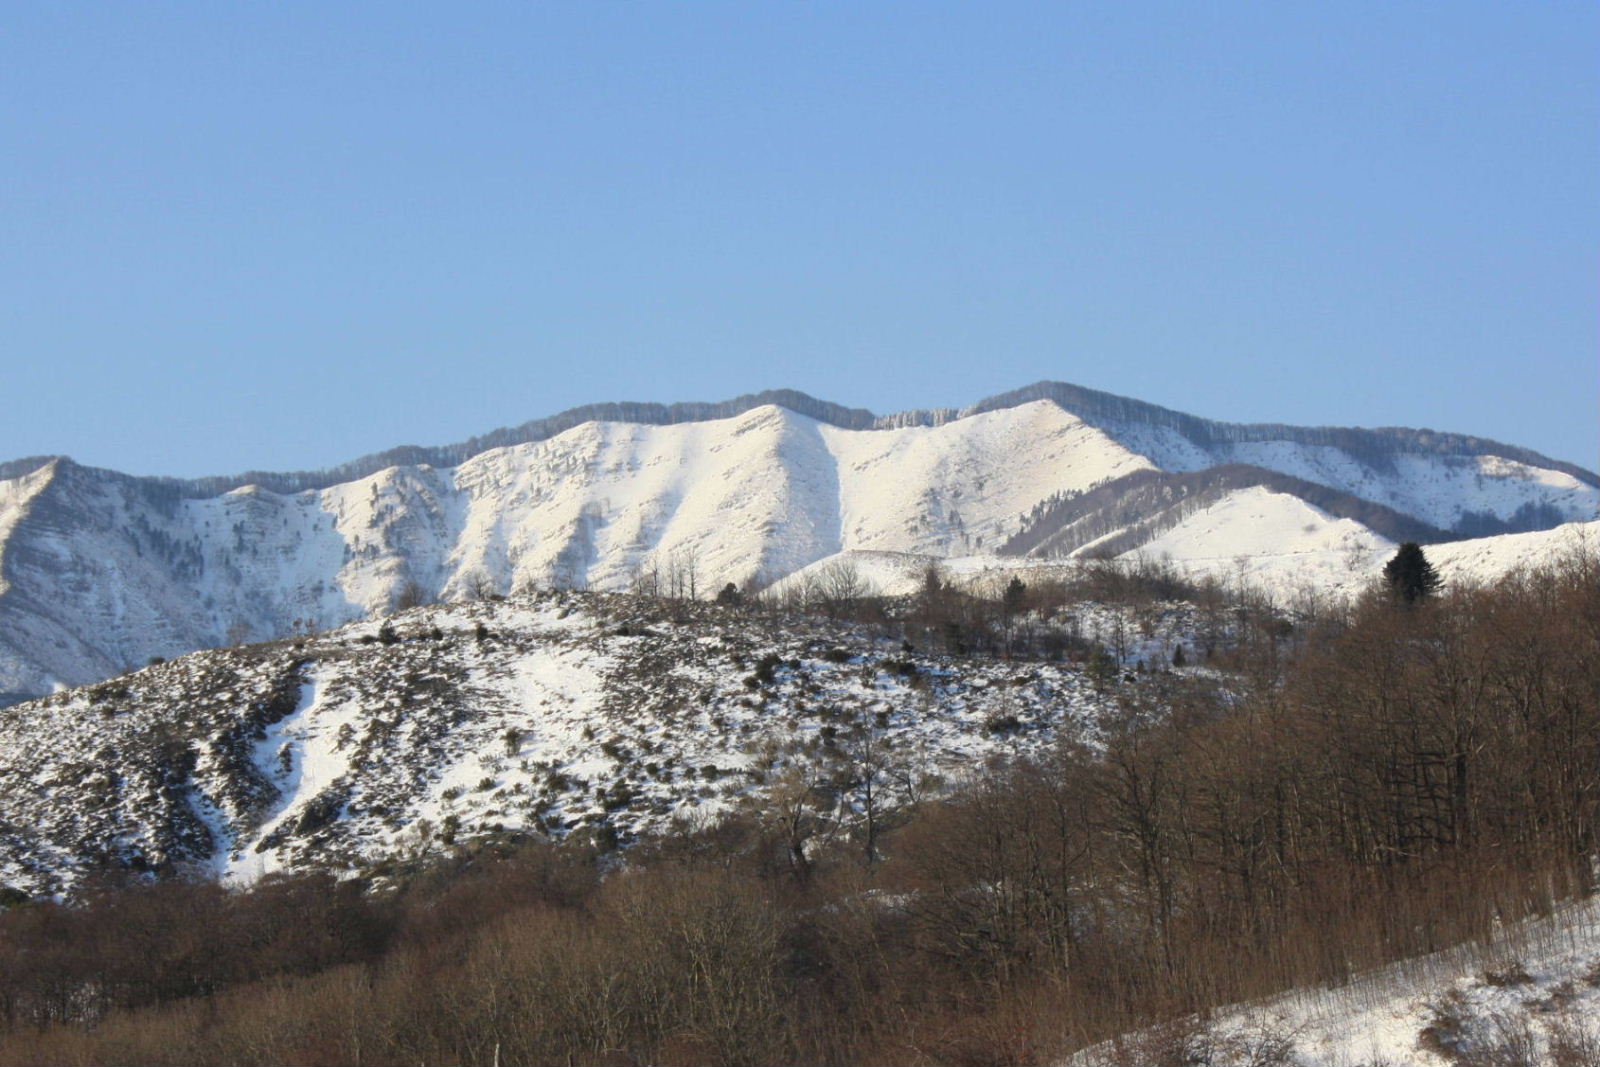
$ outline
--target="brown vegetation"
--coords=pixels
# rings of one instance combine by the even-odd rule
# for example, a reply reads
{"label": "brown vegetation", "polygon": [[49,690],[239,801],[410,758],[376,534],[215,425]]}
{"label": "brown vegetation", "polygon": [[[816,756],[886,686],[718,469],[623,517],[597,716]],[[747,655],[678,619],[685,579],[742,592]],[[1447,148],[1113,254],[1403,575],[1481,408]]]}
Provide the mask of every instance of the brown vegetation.
{"label": "brown vegetation", "polygon": [[1591,889],[1600,809],[1600,568],[1583,557],[1559,567],[1406,607],[1378,595],[1294,633],[1242,641],[1234,655],[1252,680],[1229,701],[1176,686],[1125,706],[1103,750],[1065,746],[1046,762],[993,769],[977,786],[873,826],[866,841],[820,835],[805,820],[810,781],[776,793],[773,807],[692,835],[641,843],[620,863],[577,848],[537,843],[461,855],[399,887],[368,891],[323,879],[280,880],[241,894],[179,883],[96,895],[77,907],[27,904],[0,916],[0,1059],[9,1063],[1035,1063],[1155,1023],[1297,984],[1339,980],[1367,967],[1474,938]]}

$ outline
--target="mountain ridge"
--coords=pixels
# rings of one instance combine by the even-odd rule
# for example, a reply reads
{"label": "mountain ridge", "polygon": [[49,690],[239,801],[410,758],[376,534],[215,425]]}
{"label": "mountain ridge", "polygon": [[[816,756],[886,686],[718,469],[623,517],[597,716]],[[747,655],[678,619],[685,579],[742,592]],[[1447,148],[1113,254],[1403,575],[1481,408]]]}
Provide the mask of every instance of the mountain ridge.
{"label": "mountain ridge", "polygon": [[[840,552],[887,551],[951,558],[1003,551],[1041,506],[1073,494],[1098,508],[1091,521],[1097,546],[1131,553],[1156,537],[1180,555],[1194,547],[1171,541],[1190,528],[1223,555],[1263,553],[1261,516],[1236,498],[1262,482],[1321,509],[1293,521],[1359,535],[1441,540],[1590,520],[1600,502],[1599,478],[1509,446],[1482,453],[1476,438],[1419,431],[1365,431],[1224,424],[1059,383],[1046,383],[964,408],[879,417],[859,409],[823,407],[818,418],[773,401],[710,420],[704,406],[618,406],[619,412],[663,421],[583,421],[539,440],[490,447],[453,466],[407,463],[313,489],[249,483],[204,496],[198,482],[133,476],[57,458],[10,464],[0,476],[0,692],[35,694],[108,676],[157,656],[343,624],[418,596],[447,599],[539,586],[620,590],[642,581],[679,583],[687,595],[707,597],[727,583],[764,585]],[[1273,529],[1298,537],[1288,509],[1273,504]],[[1190,521],[1214,507],[1217,520]]]}
{"label": "mountain ridge", "polygon": [[[510,427],[502,427],[457,443],[436,446],[400,445],[318,470],[277,472],[250,470],[240,474],[179,478],[156,475],[124,475],[174,488],[182,497],[209,497],[254,484],[283,494],[318,489],[368,476],[394,466],[453,467],[493,449],[541,441],[590,422],[618,422],[662,426],[731,418],[763,406],[774,405],[840,429],[883,430],[919,426],[929,427],[1047,399],[1099,429],[1112,422],[1134,422],[1174,429],[1192,439],[1214,443],[1277,440],[1326,445],[1376,454],[1491,455],[1563,472],[1600,488],[1600,474],[1532,450],[1473,435],[1424,428],[1304,426],[1281,423],[1234,423],[1197,416],[1136,399],[1063,382],[1046,380],[979,400],[963,408],[911,409],[884,415],[823,400],[793,389],[766,390],[716,402],[602,402],[579,406]],[[0,481],[20,477],[60,459],[75,463],[66,455],[38,455],[0,462]]]}

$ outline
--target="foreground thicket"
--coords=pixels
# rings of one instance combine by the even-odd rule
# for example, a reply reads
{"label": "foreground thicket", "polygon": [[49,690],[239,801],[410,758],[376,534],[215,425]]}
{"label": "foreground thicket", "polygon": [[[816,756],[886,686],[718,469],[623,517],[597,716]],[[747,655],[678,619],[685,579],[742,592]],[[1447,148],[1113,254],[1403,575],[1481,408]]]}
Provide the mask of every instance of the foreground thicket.
{"label": "foreground thicket", "polygon": [[807,833],[798,794],[699,834],[642,843],[622,859],[541,842],[462,854],[384,892],[308,878],[270,883],[243,894],[181,883],[104,893],[75,908],[28,904],[0,917],[0,1054],[3,1062],[252,1063],[1036,1062],[1156,1021],[1471,940],[1593,889],[1596,821],[1600,816],[1600,569],[1581,556],[1558,567],[1412,604],[1375,596],[1240,661],[1251,680],[1223,699],[1183,687],[1132,686],[1102,751],[1064,746],[1049,759],[994,769],[978,787],[875,826],[875,848]]}

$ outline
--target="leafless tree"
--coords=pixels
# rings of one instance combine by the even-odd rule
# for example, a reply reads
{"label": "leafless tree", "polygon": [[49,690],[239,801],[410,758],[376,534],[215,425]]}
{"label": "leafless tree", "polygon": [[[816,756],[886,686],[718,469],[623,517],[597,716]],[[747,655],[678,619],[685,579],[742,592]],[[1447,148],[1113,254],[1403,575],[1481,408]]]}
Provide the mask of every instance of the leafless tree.
{"label": "leafless tree", "polygon": [[407,579],[399,588],[394,596],[393,605],[393,611],[402,611],[433,603],[433,598],[422,584],[414,579]]}
{"label": "leafless tree", "polygon": [[869,588],[860,575],[856,566],[848,560],[836,559],[825,564],[812,575],[807,587],[808,607],[814,610],[819,610],[833,618],[840,617],[870,592]]}

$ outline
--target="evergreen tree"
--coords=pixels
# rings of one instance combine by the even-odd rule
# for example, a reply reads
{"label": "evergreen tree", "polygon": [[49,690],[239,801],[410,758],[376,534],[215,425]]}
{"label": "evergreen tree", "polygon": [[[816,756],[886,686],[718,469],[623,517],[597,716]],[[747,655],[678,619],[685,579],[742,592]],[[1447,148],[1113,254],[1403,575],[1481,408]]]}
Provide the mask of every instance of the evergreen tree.
{"label": "evergreen tree", "polygon": [[1026,585],[1019,577],[1013,576],[1003,592],[1002,607],[1004,615],[1008,619],[1019,611],[1022,606],[1026,593]]}
{"label": "evergreen tree", "polygon": [[1098,646],[1091,655],[1087,665],[1087,672],[1093,686],[1097,693],[1103,693],[1117,682],[1120,672],[1117,661],[1104,646]]}
{"label": "evergreen tree", "polygon": [[1420,546],[1413,541],[1401,544],[1396,554],[1385,566],[1383,575],[1391,594],[1410,604],[1429,597],[1438,591],[1442,583],[1435,569],[1427,559]]}

